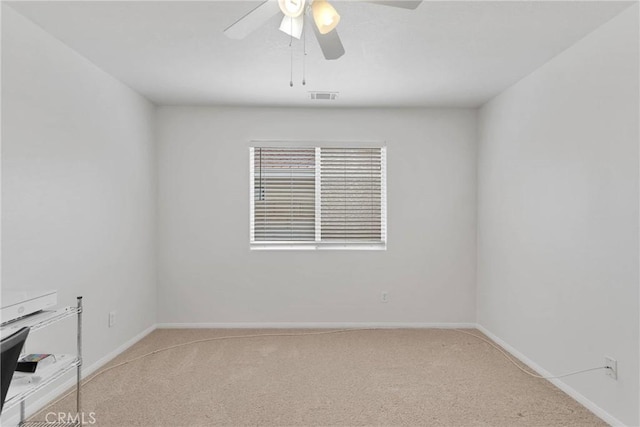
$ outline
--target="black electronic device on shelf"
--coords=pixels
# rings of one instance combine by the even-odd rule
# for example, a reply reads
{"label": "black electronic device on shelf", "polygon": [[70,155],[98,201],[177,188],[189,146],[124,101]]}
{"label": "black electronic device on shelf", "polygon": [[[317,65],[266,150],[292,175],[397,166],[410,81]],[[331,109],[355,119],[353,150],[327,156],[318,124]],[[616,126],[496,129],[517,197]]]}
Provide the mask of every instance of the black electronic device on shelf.
{"label": "black electronic device on shelf", "polygon": [[1,364],[1,397],[0,412],[2,411],[7,393],[16,368],[19,357],[30,330],[28,327],[24,327],[0,342]]}

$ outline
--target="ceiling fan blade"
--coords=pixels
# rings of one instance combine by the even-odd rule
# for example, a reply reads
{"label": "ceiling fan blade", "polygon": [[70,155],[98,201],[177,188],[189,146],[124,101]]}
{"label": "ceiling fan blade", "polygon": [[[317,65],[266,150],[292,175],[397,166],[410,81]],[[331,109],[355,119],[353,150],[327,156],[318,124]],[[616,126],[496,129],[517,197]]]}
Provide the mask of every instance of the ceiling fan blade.
{"label": "ceiling fan blade", "polygon": [[288,16],[284,16],[281,22],[279,29],[288,35],[295,37],[296,39],[300,39],[303,30],[304,22],[304,15],[299,16],[294,18]]}
{"label": "ceiling fan blade", "polygon": [[223,34],[232,39],[242,39],[257,29],[273,16],[281,12],[277,1],[273,0],[266,0],[225,29]]}
{"label": "ceiling fan blade", "polygon": [[336,29],[335,29],[324,35],[320,34],[315,24],[310,26],[313,28],[316,38],[320,46],[324,56],[328,60],[334,60],[340,58],[345,52],[345,50]]}
{"label": "ceiling fan blade", "polygon": [[374,3],[382,5],[402,8],[409,9],[415,9],[421,4],[422,0],[363,0],[370,3]]}

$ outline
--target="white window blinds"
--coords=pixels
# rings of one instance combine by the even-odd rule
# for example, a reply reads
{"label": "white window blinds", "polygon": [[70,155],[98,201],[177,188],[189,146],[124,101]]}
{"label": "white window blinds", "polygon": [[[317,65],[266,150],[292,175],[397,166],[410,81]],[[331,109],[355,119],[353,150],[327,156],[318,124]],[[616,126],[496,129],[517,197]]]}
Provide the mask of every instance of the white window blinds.
{"label": "white window blinds", "polygon": [[321,241],[361,242],[382,242],[382,187],[381,148],[322,148],[321,153]]}
{"label": "white window blinds", "polygon": [[315,241],[315,149],[269,148],[255,148],[253,156],[254,217],[253,224],[253,236],[255,242],[288,242]]}
{"label": "white window blinds", "polygon": [[371,248],[375,249],[384,248],[386,244],[386,151],[385,147],[369,148],[306,147],[252,147],[250,151],[251,188],[250,219],[251,247],[255,249],[266,248]]}

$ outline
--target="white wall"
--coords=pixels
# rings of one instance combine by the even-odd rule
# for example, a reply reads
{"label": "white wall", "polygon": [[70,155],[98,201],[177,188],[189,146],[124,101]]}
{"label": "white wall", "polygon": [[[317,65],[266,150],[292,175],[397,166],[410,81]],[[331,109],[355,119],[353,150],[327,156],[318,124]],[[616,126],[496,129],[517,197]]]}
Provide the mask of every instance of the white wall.
{"label": "white wall", "polygon": [[601,365],[605,354],[617,358],[619,365],[619,380],[613,381],[600,371],[565,378],[564,383],[627,425],[638,425],[639,271],[638,229],[639,207],[638,165],[639,117],[638,90],[638,8],[636,4],[485,105],[479,113],[478,322],[541,367],[554,374]]}
{"label": "white wall", "polygon": [[[153,105],[21,16],[4,3],[2,9],[2,227],[3,231],[2,274],[2,289],[57,289],[60,304],[74,305],[76,295],[84,295],[84,321],[85,367],[89,368],[94,363],[155,323],[156,305],[154,230],[155,226],[155,154],[153,140]],[[75,321],[69,320],[35,333],[28,341],[28,351],[75,351]],[[117,310],[117,325],[111,329],[107,328],[108,310]]]}
{"label": "white wall", "polygon": [[[390,323],[475,322],[475,237],[476,173],[475,114],[474,110],[373,110],[200,108],[162,107],[158,109],[159,240],[159,323],[315,323]],[[249,141],[253,139],[348,140],[384,140],[388,146],[388,251],[249,251]],[[380,303],[381,291],[389,291],[389,303]]]}

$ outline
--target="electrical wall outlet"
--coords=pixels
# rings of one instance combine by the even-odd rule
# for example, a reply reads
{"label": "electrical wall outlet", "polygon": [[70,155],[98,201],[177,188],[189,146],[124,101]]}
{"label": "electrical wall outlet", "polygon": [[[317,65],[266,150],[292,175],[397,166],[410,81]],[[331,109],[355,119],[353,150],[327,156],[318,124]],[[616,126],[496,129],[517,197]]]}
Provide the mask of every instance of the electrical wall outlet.
{"label": "electrical wall outlet", "polygon": [[109,328],[113,327],[115,325],[116,321],[116,311],[112,311],[110,312],[109,313],[109,319],[108,324]]}
{"label": "electrical wall outlet", "polygon": [[617,360],[607,356],[605,356],[605,366],[608,368],[605,371],[606,375],[610,377],[615,380],[617,380]]}
{"label": "electrical wall outlet", "polygon": [[387,303],[389,300],[389,293],[385,291],[384,290],[381,294],[381,302],[383,303]]}

